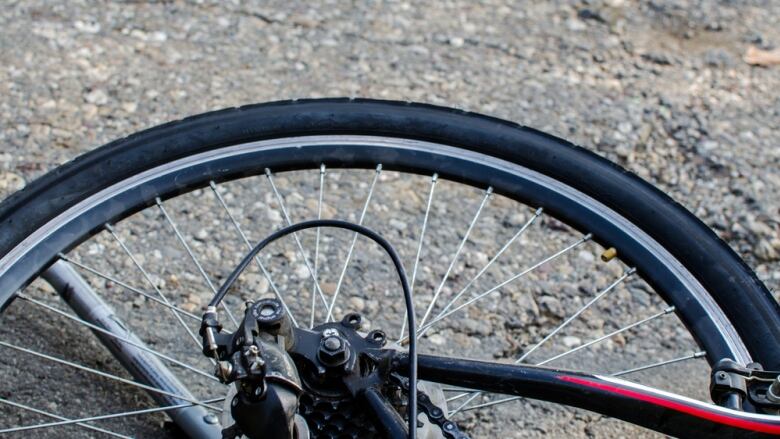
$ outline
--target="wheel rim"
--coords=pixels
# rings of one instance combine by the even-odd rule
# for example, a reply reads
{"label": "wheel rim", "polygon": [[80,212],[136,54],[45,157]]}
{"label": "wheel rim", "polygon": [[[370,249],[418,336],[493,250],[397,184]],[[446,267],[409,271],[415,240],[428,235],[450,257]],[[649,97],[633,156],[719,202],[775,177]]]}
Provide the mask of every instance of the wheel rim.
{"label": "wheel rim", "polygon": [[[621,249],[621,255],[647,275],[653,276],[653,284],[672,302],[685,305],[677,310],[685,322],[699,331],[698,338],[710,358],[732,357],[743,363],[750,362],[750,356],[733,328],[710,296],[684,267],[649,237],[613,211],[578,191],[533,171],[499,159],[442,145],[404,139],[357,136],[319,136],[273,140],[237,145],[184,158],[130,178],[98,193],[63,213],[11,251],[0,262],[0,288],[2,303],[7,302],[11,294],[27,282],[59,253],[69,251],[107,224],[111,224],[152,203],[156,197],[171,197],[209,184],[252,174],[262,174],[268,167],[273,173],[304,169],[319,169],[321,162],[331,168],[344,167],[372,169],[380,162],[385,169],[427,175],[434,169],[440,178],[461,182],[481,188],[493,187],[496,193],[509,195],[532,206],[543,206],[546,211],[583,230],[593,232],[600,241]],[[681,300],[682,294],[694,297],[694,303]]]}

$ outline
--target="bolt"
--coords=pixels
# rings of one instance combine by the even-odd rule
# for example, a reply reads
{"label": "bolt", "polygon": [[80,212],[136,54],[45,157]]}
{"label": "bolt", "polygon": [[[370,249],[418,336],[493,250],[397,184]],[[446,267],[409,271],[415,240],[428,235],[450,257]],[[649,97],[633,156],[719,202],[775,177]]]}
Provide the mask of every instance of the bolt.
{"label": "bolt", "polygon": [[325,348],[332,351],[341,348],[342,343],[340,339],[336,336],[332,336],[325,339],[323,344]]}
{"label": "bolt", "polygon": [[338,331],[334,328],[327,328],[323,330],[322,334],[323,338],[332,336],[336,336],[340,335]]}
{"label": "bolt", "polygon": [[780,402],[780,376],[778,376],[772,383],[767,390],[766,397],[770,401],[774,403]]}
{"label": "bolt", "polygon": [[718,374],[718,378],[722,380],[725,380],[727,378],[727,374],[724,372],[719,372]]}
{"label": "bolt", "polygon": [[349,351],[347,342],[337,335],[329,335],[321,340],[318,357],[325,365],[332,367],[339,366],[346,363],[349,358]]}
{"label": "bolt", "polygon": [[215,375],[222,380],[223,380],[230,376],[232,369],[232,364],[227,361],[219,361],[216,366]]}
{"label": "bolt", "polygon": [[215,414],[211,413],[207,414],[203,417],[204,422],[211,425],[215,425],[219,423],[219,419],[218,418]]}

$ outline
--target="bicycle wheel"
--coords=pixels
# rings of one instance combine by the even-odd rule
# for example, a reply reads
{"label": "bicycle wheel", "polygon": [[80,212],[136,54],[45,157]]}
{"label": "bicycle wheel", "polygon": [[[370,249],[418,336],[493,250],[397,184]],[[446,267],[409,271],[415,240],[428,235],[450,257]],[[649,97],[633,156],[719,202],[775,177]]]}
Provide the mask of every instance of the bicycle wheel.
{"label": "bicycle wheel", "polygon": [[[219,111],[160,126],[101,147],[49,173],[0,205],[0,300],[3,304],[3,388],[5,429],[37,420],[31,409],[72,420],[150,404],[141,393],[119,392],[128,385],[125,368],[157,404],[195,400],[198,411],[166,410],[189,435],[208,437],[218,427],[211,413],[226,390],[214,382],[194,336],[200,305],[253,242],[284,224],[320,217],[342,218],[370,226],[395,243],[405,260],[419,310],[422,349],[444,354],[548,364],[619,374],[636,373],[652,385],[682,387],[704,399],[708,369],[698,358],[759,362],[767,369],[780,368],[780,309],[749,268],[721,241],[689,212],[637,177],[583,149],[534,130],[484,116],[425,105],[363,100],[316,100],[265,104]],[[365,314],[371,325],[403,338],[403,303],[378,250],[362,245],[350,233],[310,231],[276,246],[243,278],[239,293],[227,298],[227,323],[240,313],[242,300],[272,295],[283,299],[297,325],[309,326],[354,310]],[[501,424],[533,426],[535,405],[525,405],[525,415],[507,409],[490,396],[439,387],[449,401],[449,411],[479,435],[503,431]],[[308,419],[316,435],[360,435],[367,426],[338,414],[347,402],[310,394]],[[72,434],[92,434],[99,427],[123,436],[132,430],[153,436],[161,418],[141,413],[73,427]],[[87,342],[85,320],[114,355],[125,359],[115,363]],[[68,327],[51,286],[80,317]],[[93,293],[88,301],[71,295],[74,284]],[[679,384],[669,380],[662,366],[674,363]],[[38,392],[55,376],[60,392]],[[122,396],[105,401],[98,397],[102,388]],[[149,367],[166,372],[163,377],[144,374]],[[330,301],[330,307],[319,304],[318,292]],[[598,421],[582,418],[580,428]],[[75,393],[82,404],[67,404]]]}

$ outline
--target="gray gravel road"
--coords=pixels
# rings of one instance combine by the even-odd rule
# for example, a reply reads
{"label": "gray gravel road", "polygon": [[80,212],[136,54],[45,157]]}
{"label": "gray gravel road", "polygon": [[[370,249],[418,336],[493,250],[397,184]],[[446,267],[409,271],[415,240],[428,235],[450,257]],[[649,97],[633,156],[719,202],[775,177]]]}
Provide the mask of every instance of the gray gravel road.
{"label": "gray gravel road", "polygon": [[[466,109],[512,120],[569,139],[620,164],[663,189],[705,221],[750,264],[773,291],[780,282],[780,67],[752,67],[741,59],[750,45],[767,50],[780,44],[780,2],[769,0],[559,0],[548,2],[484,2],[216,2],[92,2],[10,1],[0,11],[0,199],[43,173],[99,145],[150,126],[211,110],[269,100],[333,96],[353,96],[427,102]],[[557,277],[543,272],[527,286],[533,295],[513,297],[527,313],[515,314],[519,322],[477,313],[461,327],[446,327],[426,339],[445,351],[451,346],[436,341],[464,332],[457,345],[474,353],[513,352],[518,348],[502,338],[490,341],[496,327],[528,343],[543,332],[531,319],[557,321],[580,302],[575,283],[561,301],[544,293]],[[564,410],[544,404],[524,402],[494,413],[470,412],[458,421],[475,429],[475,436],[634,436],[647,433],[585,412]],[[229,238],[208,227],[216,210],[194,208],[204,194],[197,194],[178,210],[207,262],[239,257],[239,252],[208,244],[208,237]],[[82,383],[71,374],[57,384],[73,390],[74,398],[45,403],[50,410],[72,409],[92,400],[94,392],[118,392],[106,410],[145,404],[144,396],[117,391],[121,388]],[[406,193],[428,183],[399,181],[391,172],[380,181],[378,209],[397,208],[410,216],[404,222],[387,225],[386,233],[397,233],[416,221],[419,203],[408,205]],[[175,240],[139,220],[134,235],[150,259],[180,259],[181,252],[155,253],[155,248],[176,248]],[[436,223],[443,254],[434,254],[424,285],[436,286],[435,272],[446,270],[446,230],[467,225],[469,212],[445,214]],[[236,183],[229,190],[261,201],[243,207],[242,214],[280,225],[281,218],[265,212],[276,205],[269,193]],[[640,361],[649,347],[663,345],[671,350],[685,335],[667,331],[633,334],[639,348],[628,351]],[[24,394],[40,402],[39,389],[18,369],[17,358],[4,359],[1,372],[24,384],[22,389],[0,385],[0,395]],[[368,179],[347,172],[331,177],[356,198],[342,201],[359,210]],[[20,311],[3,316],[1,333],[19,340],[31,313]],[[515,227],[528,217],[507,212],[508,200],[500,200],[487,220]],[[119,250],[101,237],[78,257],[107,256],[120,261]],[[595,244],[574,255],[563,264],[572,273],[600,252]],[[172,290],[199,282],[193,274],[176,277],[176,270],[159,274]],[[383,302],[353,294],[348,306],[374,314]],[[647,306],[655,304],[639,284],[631,284],[622,294]],[[279,184],[305,194],[312,181],[294,174]],[[300,266],[291,247],[277,251],[281,265]],[[540,255],[568,238],[564,232],[529,252]],[[0,411],[0,426],[24,421],[25,417],[14,411]],[[475,245],[464,268],[477,267],[486,256]],[[105,366],[109,358],[84,350],[78,358]],[[602,269],[593,282],[601,285],[621,269],[616,266]],[[256,272],[245,280],[250,289],[268,289]],[[703,396],[702,379],[685,383],[690,394]],[[458,200],[464,188],[442,190],[444,199]],[[203,299],[181,294],[182,300],[195,311]],[[50,368],[33,366],[37,380],[45,380]],[[576,345],[582,335],[573,332],[565,345]],[[300,213],[312,206],[298,194]],[[41,330],[58,330],[57,325],[43,320]],[[509,426],[501,423],[509,413],[519,416]],[[401,251],[411,258],[414,248],[412,241]],[[592,331],[604,331],[603,322],[588,325]],[[64,350],[65,343],[57,338],[52,346]],[[355,259],[372,260],[368,250]],[[138,437],[154,437],[155,433],[144,430]],[[333,243],[350,239],[335,234]],[[479,194],[471,193],[472,203],[479,203]],[[622,319],[619,306],[612,317]],[[536,242],[532,234],[523,244]]]}

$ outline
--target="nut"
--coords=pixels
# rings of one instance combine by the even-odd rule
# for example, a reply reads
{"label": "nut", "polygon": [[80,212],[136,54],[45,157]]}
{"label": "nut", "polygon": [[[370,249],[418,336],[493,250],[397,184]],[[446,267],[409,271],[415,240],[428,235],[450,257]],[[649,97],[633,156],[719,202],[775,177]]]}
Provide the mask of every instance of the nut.
{"label": "nut", "polygon": [[322,339],[318,355],[319,359],[327,366],[338,366],[346,363],[349,358],[349,351],[347,341],[337,336],[329,336]]}

